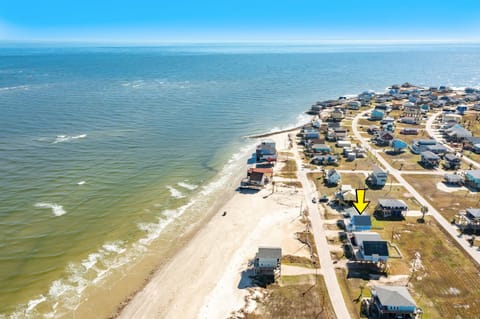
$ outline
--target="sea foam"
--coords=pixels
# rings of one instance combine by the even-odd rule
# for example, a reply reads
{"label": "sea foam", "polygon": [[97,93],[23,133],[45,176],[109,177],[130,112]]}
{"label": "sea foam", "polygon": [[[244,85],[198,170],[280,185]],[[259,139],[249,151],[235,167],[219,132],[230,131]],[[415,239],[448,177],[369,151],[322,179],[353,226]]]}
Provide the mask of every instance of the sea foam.
{"label": "sea foam", "polygon": [[195,185],[184,182],[179,182],[178,185],[186,189],[190,190],[194,190],[199,187],[197,186],[199,185]]}
{"label": "sea foam", "polygon": [[184,198],[185,196],[182,192],[178,190],[171,186],[166,186],[169,190],[172,197],[174,198],[181,199],[179,198]]}
{"label": "sea foam", "polygon": [[79,135],[74,136],[64,135],[60,135],[56,136],[55,140],[51,143],[54,144],[55,144],[63,142],[67,142],[73,140],[86,138],[87,136],[87,134],[81,134]]}
{"label": "sea foam", "polygon": [[57,216],[61,216],[65,214],[66,214],[66,212],[63,208],[63,206],[53,203],[47,203],[39,202],[41,203],[36,203],[34,206],[38,208],[47,208],[51,209],[54,215]]}

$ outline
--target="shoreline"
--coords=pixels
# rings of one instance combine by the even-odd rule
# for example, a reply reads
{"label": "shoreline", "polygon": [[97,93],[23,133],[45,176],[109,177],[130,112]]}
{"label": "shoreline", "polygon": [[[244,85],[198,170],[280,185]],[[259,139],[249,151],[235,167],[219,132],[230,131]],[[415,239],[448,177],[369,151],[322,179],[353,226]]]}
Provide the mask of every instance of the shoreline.
{"label": "shoreline", "polygon": [[[232,281],[232,272],[227,266],[233,258],[236,262],[245,263],[244,257],[248,249],[247,255],[253,257],[251,249],[256,247],[245,246],[246,241],[254,242],[258,241],[253,234],[259,232],[259,227],[267,228],[276,219],[272,217],[272,211],[286,209],[294,210],[293,214],[298,215],[297,208],[290,201],[285,209],[285,203],[277,204],[278,198],[265,199],[265,189],[255,194],[245,194],[234,189],[229,191],[230,196],[218,201],[208,214],[189,230],[187,236],[182,237],[182,243],[175,246],[179,249],[170,255],[168,260],[159,265],[142,288],[138,290],[120,305],[110,318],[148,318],[155,317],[196,318],[202,311],[204,319],[210,317],[208,308],[208,304],[219,304],[218,300],[219,296],[213,292],[218,282]],[[222,316],[228,316],[230,312],[242,306],[243,296],[247,290],[232,292],[232,303],[222,307],[229,307],[228,312],[224,308]],[[277,139],[287,139],[287,132],[277,132],[272,135]],[[215,266],[211,264],[218,260],[224,261]],[[220,216],[223,211],[228,211],[227,216]],[[257,205],[266,205],[266,209],[262,209]],[[241,166],[246,169],[247,162]],[[238,182],[244,175],[239,175]],[[205,271],[198,270],[201,266]],[[238,273],[233,270],[233,276]],[[284,240],[278,238],[273,241]],[[188,303],[188,307],[181,306]]]}

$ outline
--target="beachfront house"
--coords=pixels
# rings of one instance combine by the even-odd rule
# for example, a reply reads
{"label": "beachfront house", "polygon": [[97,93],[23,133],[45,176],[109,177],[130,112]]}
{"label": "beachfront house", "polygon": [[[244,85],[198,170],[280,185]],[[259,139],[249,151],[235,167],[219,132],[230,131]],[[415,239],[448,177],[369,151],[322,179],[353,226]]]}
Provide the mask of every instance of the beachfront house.
{"label": "beachfront house", "polygon": [[421,159],[420,163],[426,168],[434,168],[438,167],[440,161],[440,157],[434,153],[430,151],[423,151],[425,152],[421,152]]}
{"label": "beachfront house", "polygon": [[317,129],[310,127],[306,127],[303,129],[303,133],[304,139],[318,139],[320,136],[319,132]]}
{"label": "beachfront house", "polygon": [[353,232],[350,241],[353,248],[354,255],[356,261],[371,262],[375,263],[382,262],[387,262],[389,256],[388,245],[388,241],[382,240],[379,234],[374,232],[365,231],[363,232]]}
{"label": "beachfront house", "polygon": [[369,318],[390,319],[413,319],[417,318],[417,314],[419,311],[414,300],[405,286],[374,286],[371,292],[371,298],[368,304],[368,308]]}
{"label": "beachfront house", "polygon": [[341,181],[341,177],[339,173],[334,169],[332,169],[325,172],[325,183],[328,185],[338,185]]}
{"label": "beachfront house", "polygon": [[258,190],[264,187],[264,186],[268,181],[267,175],[262,172],[255,171],[253,172],[249,172],[246,178],[245,178],[241,181],[240,188],[249,189],[256,189]]}
{"label": "beachfront house", "polygon": [[361,102],[356,100],[352,101],[350,101],[347,103],[347,107],[352,110],[359,110],[361,106]]}
{"label": "beachfront house", "polygon": [[447,153],[446,155],[445,153],[443,167],[447,170],[455,170],[460,168],[461,164],[461,159],[454,154],[451,153]]}
{"label": "beachfront house", "polygon": [[408,147],[408,144],[405,142],[399,139],[394,139],[393,141],[392,139],[391,145],[393,149],[393,153],[396,154],[400,154],[398,153],[404,152],[402,151]]}
{"label": "beachfront house", "polygon": [[388,173],[380,168],[379,166],[375,165],[374,165],[372,169],[372,173],[369,174],[366,181],[368,185],[375,187],[382,188],[386,184],[388,176]]}
{"label": "beachfront house", "polygon": [[375,208],[375,212],[376,216],[385,219],[389,218],[396,219],[400,218],[403,219],[405,214],[408,210],[408,206],[406,204],[403,200],[393,199],[379,199],[376,207]]}
{"label": "beachfront house", "polygon": [[253,263],[254,267],[254,272],[255,276],[270,277],[276,278],[275,277],[280,274],[282,253],[282,248],[278,247],[259,247]]}
{"label": "beachfront house", "polygon": [[480,170],[466,170],[465,173],[464,177],[465,179],[464,181],[465,185],[470,187],[476,190],[480,190]]}
{"label": "beachfront house", "polygon": [[357,213],[353,213],[355,214],[352,214],[350,219],[347,219],[343,222],[345,222],[346,230],[350,232],[354,232],[369,231],[371,230],[372,224],[371,215],[364,214],[360,215]]}
{"label": "beachfront house", "polygon": [[257,147],[256,150],[256,158],[257,162],[261,162],[265,161],[270,162],[275,162],[277,159],[277,154],[275,141],[274,141],[270,139],[262,141]]}
{"label": "beachfront house", "polygon": [[335,107],[335,108],[331,113],[331,120],[337,122],[339,122],[343,120],[345,116],[345,115],[344,111],[340,108],[339,107]]}

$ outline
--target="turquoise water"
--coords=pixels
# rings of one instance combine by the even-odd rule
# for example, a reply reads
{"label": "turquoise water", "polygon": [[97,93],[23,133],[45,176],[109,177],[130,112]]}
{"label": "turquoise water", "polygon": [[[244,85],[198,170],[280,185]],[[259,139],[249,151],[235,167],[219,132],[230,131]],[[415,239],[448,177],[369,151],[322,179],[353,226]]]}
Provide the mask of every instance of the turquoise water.
{"label": "turquoise water", "polygon": [[67,309],[74,309],[84,289],[107,275],[110,267],[118,267],[146,251],[167,222],[180,213],[187,213],[194,201],[216,194],[229,179],[228,173],[250,143],[241,136],[290,126],[303,119],[300,114],[316,101],[371,89],[381,91],[391,84],[408,81],[420,85],[478,86],[480,82],[480,45],[383,46],[299,46],[217,45],[213,46],[179,46],[149,48],[45,47],[0,47],[0,312],[7,316],[15,312],[34,317],[56,313],[55,303]]}

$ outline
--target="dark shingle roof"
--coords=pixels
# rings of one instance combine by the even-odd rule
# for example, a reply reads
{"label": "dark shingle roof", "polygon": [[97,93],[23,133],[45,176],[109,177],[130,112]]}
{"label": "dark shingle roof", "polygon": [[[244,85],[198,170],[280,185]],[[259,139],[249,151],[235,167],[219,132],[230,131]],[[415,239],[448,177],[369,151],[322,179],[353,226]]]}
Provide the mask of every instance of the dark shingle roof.
{"label": "dark shingle roof", "polygon": [[377,254],[380,256],[389,256],[388,249],[388,245],[386,241],[364,241],[363,244],[363,251],[365,256],[371,256],[375,254]]}
{"label": "dark shingle roof", "polygon": [[430,151],[425,151],[420,153],[423,159],[430,160],[439,160],[440,158],[439,156],[434,153]]}
{"label": "dark shingle roof", "polygon": [[379,199],[378,202],[379,205],[383,207],[387,207],[390,208],[394,207],[397,208],[401,208],[408,209],[408,207],[405,203],[404,201],[396,199]]}

